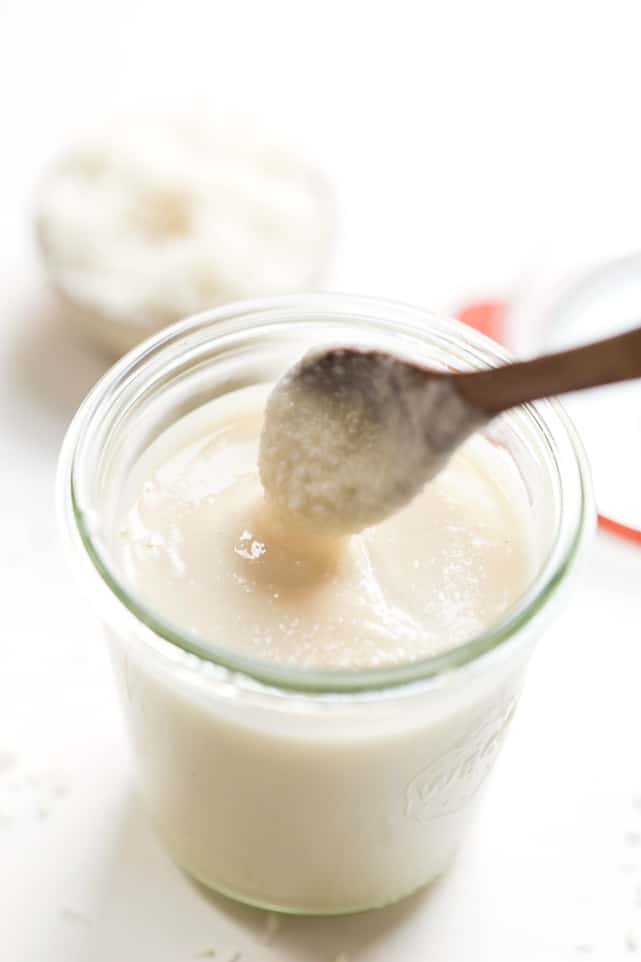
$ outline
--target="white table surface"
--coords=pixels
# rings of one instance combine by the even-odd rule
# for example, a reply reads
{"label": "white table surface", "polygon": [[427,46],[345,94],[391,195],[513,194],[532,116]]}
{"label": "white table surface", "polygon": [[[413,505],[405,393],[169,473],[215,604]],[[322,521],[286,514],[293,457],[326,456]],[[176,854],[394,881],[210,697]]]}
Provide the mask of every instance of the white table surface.
{"label": "white table surface", "polygon": [[525,695],[469,845],[449,875],[426,892],[390,910],[337,920],[284,919],[276,932],[267,915],[206,894],[171,864],[138,811],[127,748],[103,646],[93,619],[75,594],[58,546],[53,505],[54,464],[66,423],[104,363],[70,338],[56,320],[30,240],[29,212],[36,176],[74,130],[114,107],[196,101],[252,112],[289,133],[332,175],[339,197],[339,232],[331,286],[449,309],[472,295],[506,294],[530,266],[557,257],[641,247],[641,151],[638,135],[640,7],[631,2],[389,4],[341,3],[170,3],[116,0],[107,4],[26,0],[20,5],[0,2],[0,102],[3,127],[0,194],[0,960],[10,962],[187,962],[198,957],[251,962],[392,962],[523,962],[584,958],[611,962],[641,956],[641,637],[641,550],[602,534],[596,539],[569,608],[537,649]]}

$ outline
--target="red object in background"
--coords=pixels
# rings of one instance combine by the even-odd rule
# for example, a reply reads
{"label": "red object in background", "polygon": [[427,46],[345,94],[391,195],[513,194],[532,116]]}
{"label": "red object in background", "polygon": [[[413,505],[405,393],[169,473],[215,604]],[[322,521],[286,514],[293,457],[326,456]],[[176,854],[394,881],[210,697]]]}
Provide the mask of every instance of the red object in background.
{"label": "red object in background", "polygon": [[[472,303],[463,307],[456,313],[459,320],[500,343],[504,343],[504,319],[506,306],[504,302],[488,300]],[[609,517],[599,514],[598,517],[599,525],[602,529],[636,543],[641,544],[641,531],[623,524]]]}
{"label": "red object in background", "polygon": [[606,516],[598,514],[599,525],[602,529],[636,543],[641,544],[641,530],[635,529],[614,520]]}
{"label": "red object in background", "polygon": [[504,328],[503,321],[505,313],[505,302],[488,300],[473,303],[462,308],[457,314],[459,320],[475,329],[481,333],[501,343],[503,342]]}

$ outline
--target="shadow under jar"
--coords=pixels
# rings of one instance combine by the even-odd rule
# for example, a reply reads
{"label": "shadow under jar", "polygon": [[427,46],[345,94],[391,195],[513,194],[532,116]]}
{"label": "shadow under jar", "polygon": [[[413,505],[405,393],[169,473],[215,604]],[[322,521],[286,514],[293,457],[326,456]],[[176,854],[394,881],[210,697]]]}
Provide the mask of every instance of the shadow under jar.
{"label": "shadow under jar", "polygon": [[224,637],[204,638],[168,620],[137,596],[119,569],[114,547],[122,505],[131,499],[132,469],[154,441],[179,418],[244,386],[272,383],[311,346],[347,343],[407,352],[417,361],[439,368],[468,369],[499,364],[507,355],[494,343],[462,325],[403,305],[356,297],[320,293],[235,304],[182,322],[136,348],[112,369],[89,394],[71,425],[61,454],[58,485],[61,517],[70,560],[107,631],[136,759],[144,806],[176,862],[205,885],[246,903],[278,911],[331,915],[383,906],[412,893],[444,872],[463,837],[514,712],[531,648],[554,613],[594,519],[588,468],[574,430],[557,402],[543,402],[512,411],[491,424],[485,434],[506,451],[523,486],[537,553],[532,580],[521,598],[490,629],[438,655],[391,666],[356,669],[317,669],[252,658]]}

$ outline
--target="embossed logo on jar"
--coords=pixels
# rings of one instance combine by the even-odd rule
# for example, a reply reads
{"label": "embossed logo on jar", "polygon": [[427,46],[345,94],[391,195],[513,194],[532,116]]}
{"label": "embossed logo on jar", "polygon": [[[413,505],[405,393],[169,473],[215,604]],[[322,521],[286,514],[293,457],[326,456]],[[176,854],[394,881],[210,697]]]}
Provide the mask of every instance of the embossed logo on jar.
{"label": "embossed logo on jar", "polygon": [[406,815],[423,823],[455,812],[463,808],[479,790],[493,765],[516,707],[516,699],[511,697],[477,720],[475,724],[445,752],[431,762],[417,774],[407,787],[406,798]]}

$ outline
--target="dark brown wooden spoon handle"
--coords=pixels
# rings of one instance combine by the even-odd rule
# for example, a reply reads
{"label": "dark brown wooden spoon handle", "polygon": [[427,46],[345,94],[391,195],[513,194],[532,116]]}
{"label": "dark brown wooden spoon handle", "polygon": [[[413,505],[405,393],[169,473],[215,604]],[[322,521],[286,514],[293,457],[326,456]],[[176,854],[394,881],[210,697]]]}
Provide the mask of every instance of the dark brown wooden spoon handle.
{"label": "dark brown wooden spoon handle", "polygon": [[455,379],[459,393],[474,406],[492,415],[526,402],[572,391],[641,377],[641,327],[620,335],[570,350],[496,368],[456,375]]}

